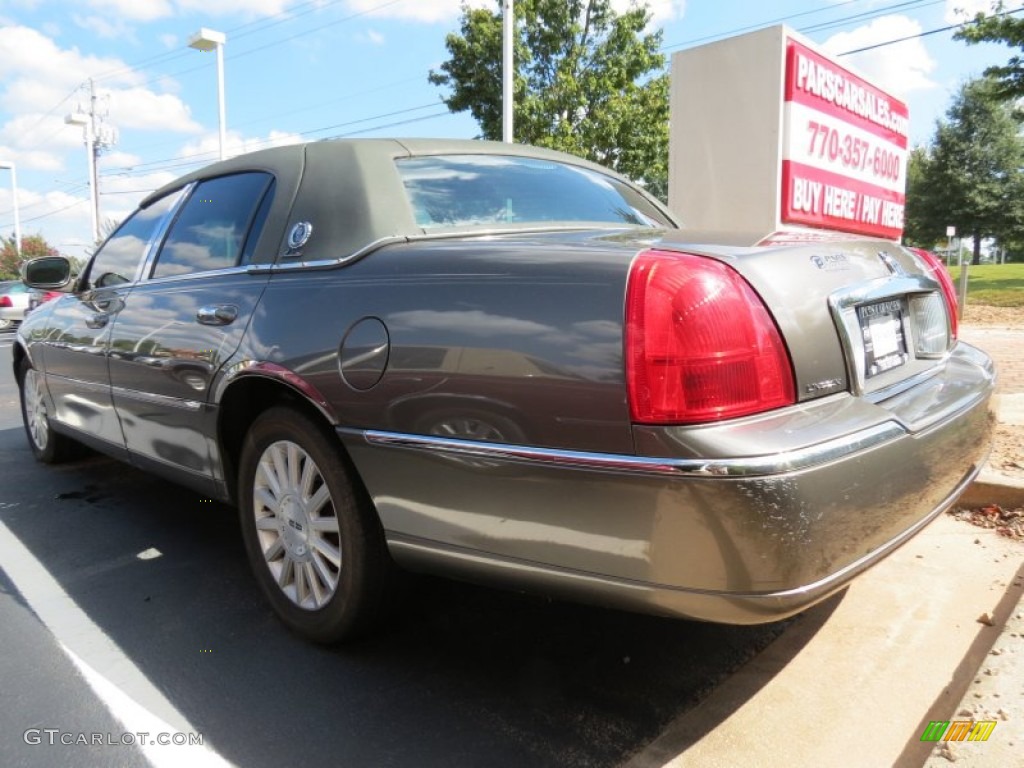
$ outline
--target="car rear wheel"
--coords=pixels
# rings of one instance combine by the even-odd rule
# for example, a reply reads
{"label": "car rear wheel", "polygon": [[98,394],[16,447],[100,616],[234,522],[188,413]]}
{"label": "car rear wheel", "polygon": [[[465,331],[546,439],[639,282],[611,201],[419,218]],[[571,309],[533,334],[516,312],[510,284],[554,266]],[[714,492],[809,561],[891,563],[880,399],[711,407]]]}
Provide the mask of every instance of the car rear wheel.
{"label": "car rear wheel", "polygon": [[379,615],[390,564],[382,529],[370,501],[331,436],[304,414],[291,408],[275,407],[258,416],[244,442],[240,465],[238,494],[242,529],[247,554],[259,584],[280,618],[297,633],[316,642],[328,643],[348,639],[366,630]]}
{"label": "car rear wheel", "polygon": [[31,365],[26,358],[21,365],[19,378],[21,406],[24,426],[30,447],[36,459],[44,463],[57,463],[70,457],[73,451],[74,444],[71,439],[52,430],[47,406],[43,378]]}

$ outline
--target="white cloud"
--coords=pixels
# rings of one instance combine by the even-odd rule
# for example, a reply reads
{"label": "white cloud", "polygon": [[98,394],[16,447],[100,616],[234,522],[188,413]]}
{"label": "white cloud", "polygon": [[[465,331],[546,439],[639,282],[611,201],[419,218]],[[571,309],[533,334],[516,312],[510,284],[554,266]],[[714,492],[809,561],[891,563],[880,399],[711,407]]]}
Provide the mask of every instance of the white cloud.
{"label": "white cloud", "polygon": [[492,0],[415,0],[383,6],[381,0],[347,0],[346,5],[352,13],[364,13],[369,16],[427,23],[455,20],[459,15],[463,1],[470,7],[496,9],[496,3]]}
{"label": "white cloud", "polygon": [[[659,25],[676,18],[680,18],[685,14],[686,0],[647,0],[647,5],[652,17],[652,24]],[[627,11],[634,4],[635,0],[612,0],[612,6],[616,12],[621,13]]]}
{"label": "white cloud", "polygon": [[978,14],[989,14],[995,11],[999,4],[999,0],[946,0],[944,17],[947,23],[954,24],[973,19]]}
{"label": "white cloud", "polygon": [[201,128],[191,117],[190,110],[179,97],[172,94],[158,94],[142,87],[134,87],[112,91],[110,105],[110,121],[121,129],[128,128],[163,130],[188,133],[200,132]]}
{"label": "white cloud", "polygon": [[129,168],[143,161],[141,157],[131,153],[120,151],[111,151],[102,153],[99,160],[99,167],[101,174],[105,169],[112,168]]}
{"label": "white cloud", "polygon": [[179,42],[177,36],[173,34],[168,33],[158,36],[160,41],[168,50],[178,47]]}
{"label": "white cloud", "polygon": [[[485,8],[496,12],[498,5],[494,0],[411,0],[382,6],[381,0],[347,0],[347,8],[354,13],[365,13],[369,16],[425,23],[434,23],[454,20],[458,18],[463,4],[473,8]],[[647,0],[647,4],[652,13],[652,23],[660,24],[683,15],[686,4],[685,0]],[[620,13],[628,10],[637,0],[611,0],[615,10]]]}
{"label": "white cloud", "polygon": [[17,149],[9,145],[0,145],[0,158],[14,163],[17,169],[23,172],[29,170],[55,171],[64,169],[61,156],[52,152],[35,149]]}
{"label": "white cloud", "polygon": [[[289,5],[295,4],[295,0],[177,0],[176,4],[181,10],[192,11],[199,11],[210,16],[218,16],[234,14],[239,14],[252,17],[276,15],[285,11]],[[142,2],[145,0],[120,0],[124,2]]]}
{"label": "white cloud", "polygon": [[62,50],[52,40],[34,29],[22,26],[0,28],[0,49],[4,52],[0,59],[0,80],[5,86],[3,97],[5,109],[10,112],[31,109],[48,110],[86,77],[124,67],[124,63],[117,59],[83,55],[75,49]]}
{"label": "white cloud", "polygon": [[938,64],[929,54],[922,40],[917,36],[923,31],[919,22],[902,15],[890,15],[875,19],[868,25],[834,35],[826,40],[822,46],[826,52],[835,55],[902,38],[912,38],[901,42],[841,57],[840,61],[855,68],[886,91],[901,98],[912,91],[928,89],[937,86],[929,77]]}
{"label": "white cloud", "polygon": [[112,17],[127,19],[134,21],[149,22],[172,15],[174,9],[171,3],[166,0],[89,0],[88,4],[99,11],[108,11]]}
{"label": "white cloud", "polygon": [[[302,142],[304,140],[299,134],[273,130],[265,137],[245,137],[238,132],[229,130],[226,135],[225,153],[228,158],[249,152],[272,147],[283,146]],[[196,141],[185,144],[177,155],[181,158],[194,160],[198,166],[215,162],[219,156],[219,135],[211,132]]]}
{"label": "white cloud", "polygon": [[[40,193],[19,185],[18,194],[19,213],[23,237],[42,231],[40,225],[45,225],[44,235],[51,244],[59,246],[74,236],[88,238],[90,230],[89,195],[88,190],[75,194],[57,190]],[[0,215],[0,225],[13,223],[13,206],[11,190],[8,185],[5,189],[0,186],[0,211],[8,212]],[[74,250],[62,248],[67,251]]]}
{"label": "white cloud", "polygon": [[97,15],[84,16],[73,14],[72,19],[75,24],[103,39],[118,39],[118,38],[135,40],[134,34],[124,18],[108,19]]}
{"label": "white cloud", "polygon": [[50,137],[45,141],[47,148],[60,149],[68,149],[83,145],[83,135],[80,127],[66,126],[61,115],[57,114],[46,115],[41,113],[29,112],[14,116],[0,128],[0,143],[7,144],[18,150],[34,149],[40,147],[40,137]]}

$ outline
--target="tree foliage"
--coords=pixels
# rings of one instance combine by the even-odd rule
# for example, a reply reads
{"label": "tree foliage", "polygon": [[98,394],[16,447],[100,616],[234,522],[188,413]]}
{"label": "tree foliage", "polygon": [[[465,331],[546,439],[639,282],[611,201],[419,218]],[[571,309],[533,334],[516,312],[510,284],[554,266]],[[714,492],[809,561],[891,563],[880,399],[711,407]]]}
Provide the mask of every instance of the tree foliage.
{"label": "tree foliage", "polygon": [[59,251],[48,244],[41,234],[22,237],[21,252],[19,256],[14,236],[2,238],[2,248],[0,248],[0,280],[9,280],[20,279],[20,269],[23,262],[36,257],[58,255]]}
{"label": "tree foliage", "polygon": [[[664,197],[667,191],[668,141],[668,77],[661,48],[661,31],[646,33],[650,15],[645,4],[620,14],[614,11],[609,0],[516,0],[514,5],[516,21],[514,93],[514,131],[516,141],[560,150],[598,162],[647,186],[654,193]],[[463,8],[459,33],[449,33],[445,43],[451,57],[429,75],[430,82],[451,89],[444,101],[453,112],[469,110],[480,126],[482,139],[501,140],[502,119],[502,21],[499,2],[497,10]]]}
{"label": "tree foliage", "polygon": [[989,67],[984,74],[995,81],[994,93],[1000,98],[1010,100],[1024,97],[1024,17],[1010,15],[1003,2],[998,2],[990,14],[978,14],[972,22],[963,26],[954,37],[972,44],[987,42],[1003,43],[1022,52],[1012,55],[1006,65]]}
{"label": "tree foliage", "polygon": [[947,112],[947,119],[938,121],[931,147],[912,150],[908,167],[907,218],[906,232],[907,240],[926,247],[944,241],[946,226],[955,225],[959,236],[974,238],[973,263],[979,263],[982,239],[991,238],[1004,242],[1019,238],[1024,229],[1024,143],[1019,135],[1020,125],[1011,107],[999,98],[999,84],[990,77],[964,83]]}

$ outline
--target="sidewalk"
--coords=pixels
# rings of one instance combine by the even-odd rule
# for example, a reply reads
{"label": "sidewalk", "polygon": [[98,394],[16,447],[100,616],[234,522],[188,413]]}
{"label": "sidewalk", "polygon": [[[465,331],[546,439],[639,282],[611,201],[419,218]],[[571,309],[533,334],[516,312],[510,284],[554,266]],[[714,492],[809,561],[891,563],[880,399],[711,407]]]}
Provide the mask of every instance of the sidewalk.
{"label": "sidewalk", "polygon": [[[1024,766],[1024,544],[943,515],[899,551],[854,582],[848,591],[805,613],[784,635],[701,702],[669,725],[657,740],[627,763],[627,768],[652,768],[656,766],[813,766],[939,768],[957,766]],[[990,352],[1000,370],[998,419],[1014,420],[1024,416],[1024,329],[965,328],[960,337]],[[939,746],[920,740],[930,721],[951,721],[993,719],[998,721],[987,742],[955,742],[944,757]],[[981,503],[1009,506],[1005,497],[1021,491],[1002,476],[987,474]],[[992,625],[977,621],[985,614]]]}

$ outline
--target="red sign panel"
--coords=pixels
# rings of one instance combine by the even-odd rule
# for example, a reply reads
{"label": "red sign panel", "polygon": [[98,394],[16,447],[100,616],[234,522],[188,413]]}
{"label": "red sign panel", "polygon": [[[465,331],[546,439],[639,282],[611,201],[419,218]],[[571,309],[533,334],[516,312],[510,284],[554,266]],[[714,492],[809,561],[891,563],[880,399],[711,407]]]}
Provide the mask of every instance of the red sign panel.
{"label": "red sign panel", "polygon": [[905,197],[909,113],[905,104],[796,41],[789,40],[787,49],[782,170],[781,221],[843,231],[898,239],[902,235]]}

